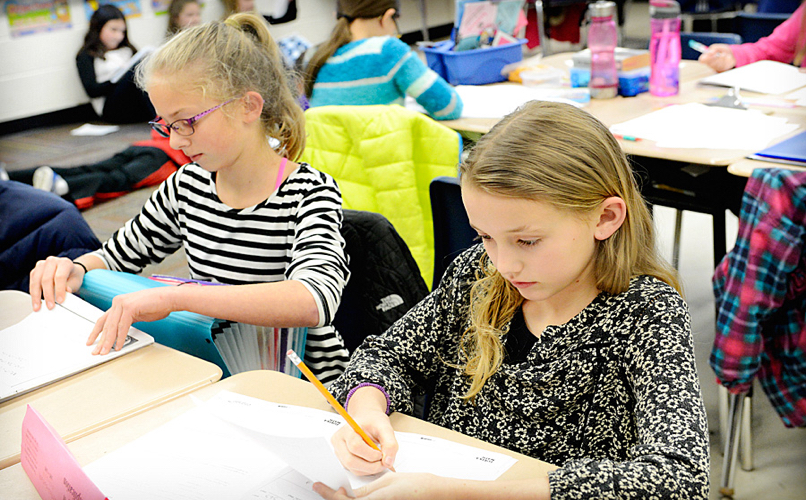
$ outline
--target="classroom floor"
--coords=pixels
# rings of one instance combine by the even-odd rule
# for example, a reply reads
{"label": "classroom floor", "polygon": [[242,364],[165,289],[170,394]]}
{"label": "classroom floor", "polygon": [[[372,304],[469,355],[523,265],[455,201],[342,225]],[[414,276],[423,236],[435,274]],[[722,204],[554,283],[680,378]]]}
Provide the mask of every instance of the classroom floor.
{"label": "classroom floor", "polygon": [[[717,392],[713,374],[707,361],[714,334],[714,305],[710,279],[713,267],[711,219],[708,215],[684,212],[679,267],[684,284],[686,296],[691,312],[697,362],[711,431],[712,479],[711,499],[719,499],[718,488],[722,467],[722,455],[719,448]],[[801,500],[806,497],[806,429],[786,429],[757,385],[752,424],[755,470],[749,472],[738,470],[735,484],[736,500],[764,499]],[[122,126],[119,132],[99,138],[70,136],[69,131],[78,124],[0,136],[0,160],[9,171],[44,165],[73,166],[89,163],[108,157],[126,147],[133,141],[149,138],[149,131],[145,125]],[[140,209],[152,189],[143,189],[84,211],[85,218],[102,241]],[[623,37],[635,46],[648,37],[648,3],[629,3]],[[675,211],[665,207],[656,207],[655,214],[660,249],[667,258],[671,259]],[[146,275],[158,273],[188,276],[181,251],[158,266],[152,266],[145,270]],[[728,246],[733,244],[738,226],[736,218],[728,213]]]}

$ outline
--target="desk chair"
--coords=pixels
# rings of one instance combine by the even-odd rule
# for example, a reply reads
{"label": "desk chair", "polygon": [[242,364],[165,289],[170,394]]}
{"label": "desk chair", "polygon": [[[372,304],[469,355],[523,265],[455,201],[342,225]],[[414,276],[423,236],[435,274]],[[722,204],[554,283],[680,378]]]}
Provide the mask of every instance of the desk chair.
{"label": "desk chair", "polygon": [[346,243],[345,249],[349,259],[350,278],[343,292],[339,308],[332,322],[342,337],[351,355],[367,336],[381,334],[428,294],[428,288],[407,246],[390,222],[382,215],[371,212],[344,209],[344,218],[341,231]]}
{"label": "desk chair", "polygon": [[734,19],[734,32],[741,36],[743,43],[753,43],[764,37],[770,35],[777,26],[790,17],[790,13],[754,13],[740,12]]}
{"label": "desk chair", "polygon": [[756,12],[761,14],[782,13],[792,14],[799,6],[802,0],[760,0],[758,3],[758,7]]}
{"label": "desk chair", "polygon": [[693,31],[695,21],[710,21],[711,27],[710,32],[718,32],[717,22],[722,19],[730,19],[736,16],[742,9],[742,4],[741,0],[684,0],[680,1],[682,24],[682,31],[687,32]]}
{"label": "desk chair", "polygon": [[724,463],[720,491],[725,496],[732,496],[739,440],[744,441],[749,461],[742,465],[747,470],[751,469],[749,410],[753,380],[757,378],[786,427],[806,427],[806,388],[799,377],[806,365],[806,339],[803,312],[806,306],[806,173],[783,169],[755,169],[747,184],[744,194],[736,245],[720,263],[714,274],[714,291],[717,309],[716,334],[709,362],[722,386],[732,390],[728,397],[726,427],[720,427],[724,437]]}
{"label": "desk chair", "polygon": [[708,45],[716,43],[729,44],[739,44],[743,43],[740,35],[733,33],[720,33],[698,32],[683,32],[681,35],[681,44],[682,50],[681,55],[683,60],[697,60],[701,54],[697,51],[688,46],[689,40],[693,40]]}
{"label": "desk chair", "polygon": [[322,106],[306,110],[307,144],[301,160],[330,175],[337,181],[342,194],[344,208],[378,213],[386,217],[407,244],[426,283],[431,283],[434,263],[433,226],[429,194],[429,184],[433,178],[441,176],[456,176],[463,141],[458,133],[425,115],[397,105],[376,105],[372,106]]}
{"label": "desk chair", "polygon": [[477,234],[471,227],[462,201],[460,184],[457,177],[437,177],[430,183],[430,195],[434,226],[434,268],[432,290],[438,286],[444,272],[456,256],[474,244]]}

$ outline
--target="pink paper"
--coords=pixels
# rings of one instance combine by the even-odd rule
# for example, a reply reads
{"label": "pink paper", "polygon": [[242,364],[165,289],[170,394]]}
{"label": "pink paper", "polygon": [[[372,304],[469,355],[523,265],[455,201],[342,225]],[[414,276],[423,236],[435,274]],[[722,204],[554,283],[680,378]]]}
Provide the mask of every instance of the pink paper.
{"label": "pink paper", "polygon": [[37,411],[28,404],[22,427],[21,465],[43,500],[108,500],[85,473],[56,431],[51,427]]}
{"label": "pink paper", "polygon": [[489,1],[484,1],[480,2],[473,2],[465,4],[461,22],[458,32],[459,36],[463,38],[480,35],[486,28],[496,28],[497,7]]}

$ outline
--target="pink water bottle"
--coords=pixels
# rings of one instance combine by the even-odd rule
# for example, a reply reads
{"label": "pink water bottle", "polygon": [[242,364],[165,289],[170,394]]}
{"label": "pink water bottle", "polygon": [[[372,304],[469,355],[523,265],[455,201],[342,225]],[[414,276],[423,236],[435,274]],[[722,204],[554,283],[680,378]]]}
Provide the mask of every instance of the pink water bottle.
{"label": "pink water bottle", "polygon": [[650,46],[651,68],[649,88],[651,94],[657,96],[667,96],[676,95],[679,91],[679,67],[681,59],[681,51],[680,28],[681,24],[680,13],[680,6],[675,0],[650,0],[649,10],[650,14],[651,32]]}
{"label": "pink water bottle", "polygon": [[590,94],[591,98],[611,98],[616,96],[618,92],[618,77],[615,56],[615,50],[617,43],[617,31],[615,22],[613,18],[616,6],[613,1],[597,1],[589,5],[590,23],[588,34],[588,47],[591,53],[591,75],[589,85]]}

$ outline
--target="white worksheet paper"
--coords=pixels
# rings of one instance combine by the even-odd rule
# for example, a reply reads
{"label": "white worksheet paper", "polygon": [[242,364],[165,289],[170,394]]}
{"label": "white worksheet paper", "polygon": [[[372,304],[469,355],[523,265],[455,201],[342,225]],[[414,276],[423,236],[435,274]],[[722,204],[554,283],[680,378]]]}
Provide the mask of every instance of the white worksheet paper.
{"label": "white worksheet paper", "polygon": [[[116,500],[151,498],[180,500],[261,499],[287,498],[302,500],[320,499],[312,490],[312,483],[319,481],[334,487],[344,487],[349,491],[375,478],[360,478],[347,472],[337,460],[330,444],[330,437],[344,422],[338,414],[314,409],[272,403],[223,390],[210,400],[85,467],[87,473],[105,495]],[[512,457],[434,438],[406,433],[396,433],[400,444],[395,466],[397,472],[428,472],[448,477],[485,480],[494,480],[516,462]]]}
{"label": "white worksheet paper", "polygon": [[789,64],[767,60],[762,60],[704,78],[699,82],[705,84],[732,87],[738,87],[743,90],[768,94],[781,94],[790,92],[806,85],[806,73],[800,72],[799,68]]}
{"label": "white worksheet paper", "polygon": [[64,302],[50,311],[43,305],[40,311],[31,313],[20,322],[0,331],[0,402],[11,398],[130,352],[154,342],[152,337],[132,327],[125,345],[120,351],[112,351],[106,355],[91,355],[94,346],[87,346],[86,342],[97,320],[103,312],[72,294],[67,294]]}
{"label": "white worksheet paper", "polygon": [[767,147],[772,141],[781,136],[795,131],[800,125],[788,122],[786,118],[767,115],[758,110],[743,110],[712,106],[695,103],[668,106],[634,119],[611,126],[611,131],[615,134],[656,141],[656,146],[672,148],[693,148],[728,149],[758,151]]}

